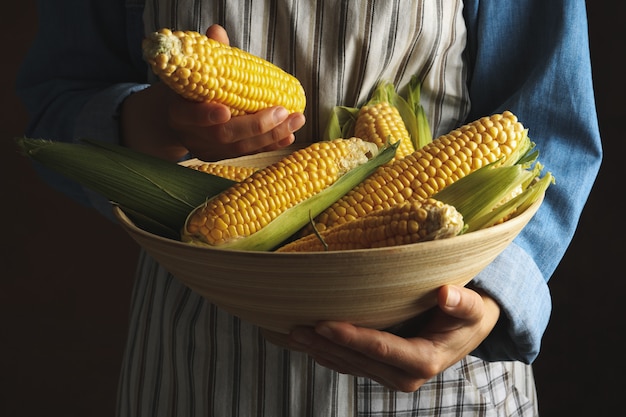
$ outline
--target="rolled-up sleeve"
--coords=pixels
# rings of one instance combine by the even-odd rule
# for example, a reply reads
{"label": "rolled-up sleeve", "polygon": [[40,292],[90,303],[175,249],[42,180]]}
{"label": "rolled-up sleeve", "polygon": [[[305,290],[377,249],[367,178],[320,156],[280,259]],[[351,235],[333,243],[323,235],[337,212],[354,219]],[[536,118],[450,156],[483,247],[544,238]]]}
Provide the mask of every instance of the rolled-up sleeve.
{"label": "rolled-up sleeve", "polygon": [[472,120],[484,115],[511,110],[529,130],[529,135],[539,149],[539,161],[556,177],[556,183],[548,189],[544,202],[532,220],[509,247],[471,282],[498,300],[502,310],[501,319],[492,333],[476,351],[476,355],[488,360],[519,360],[530,363],[538,356],[542,336],[549,320],[551,305],[548,282],[562,258],[570,243],[600,166],[602,154],[593,87],[587,28],[586,8],[584,0],[529,0],[505,3],[493,0],[465,1],[465,14],[468,27],[468,58],[472,71],[469,80],[472,109],[468,119]]}
{"label": "rolled-up sleeve", "polygon": [[[59,2],[37,1],[37,8],[40,24],[34,42],[21,66],[17,80],[16,89],[29,114],[30,120],[25,134],[30,137],[69,142],[73,142],[85,137],[119,143],[118,107],[128,95],[146,87],[147,68],[142,60],[140,48],[143,31],[141,2],[117,0],[113,1],[94,1],[75,0],[65,2],[61,6]],[[104,198],[55,173],[35,164],[37,171],[46,182],[82,204],[94,206],[110,217],[110,206]]]}

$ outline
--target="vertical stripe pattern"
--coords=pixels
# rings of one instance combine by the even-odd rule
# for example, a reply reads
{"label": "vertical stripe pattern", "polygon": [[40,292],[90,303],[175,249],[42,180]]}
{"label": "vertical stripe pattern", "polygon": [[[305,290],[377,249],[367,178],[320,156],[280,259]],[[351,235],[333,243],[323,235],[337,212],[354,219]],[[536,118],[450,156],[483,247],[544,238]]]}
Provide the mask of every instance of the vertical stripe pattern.
{"label": "vertical stripe pattern", "polygon": [[[265,341],[258,328],[221,310],[187,288],[142,252],[133,293],[129,330],[118,395],[118,417],[202,416],[207,417],[307,417],[441,416],[537,416],[533,375],[530,367],[517,362],[489,363],[468,356],[427,383],[414,393],[393,392],[368,379],[339,374],[316,364],[305,355],[280,348]],[[330,110],[335,105],[355,106],[363,104],[379,79],[391,80],[402,89],[415,73],[423,82],[422,99],[435,135],[445,133],[457,126],[467,113],[470,105],[465,85],[466,70],[462,55],[466,43],[461,0],[216,0],[146,0],[144,19],[146,32],[163,27],[204,31],[210,24],[219,23],[226,28],[232,45],[268,59],[299,78],[307,92],[306,126],[298,135],[298,141],[316,141],[324,130]]]}
{"label": "vertical stripe pattern", "polygon": [[142,252],[133,294],[129,333],[120,382],[117,416],[122,417],[200,416],[213,417],[309,417],[432,416],[536,416],[536,400],[531,367],[517,362],[488,363],[474,357],[467,357],[431,380],[414,393],[393,392],[368,379],[340,374],[318,365],[304,354],[288,351],[265,341],[258,328],[219,309],[189,289],[159,266],[152,258]]}
{"label": "vertical stripe pattern", "polygon": [[180,29],[189,29],[203,32],[210,24],[219,23],[227,29],[231,44],[267,59],[294,75],[303,83],[307,95],[306,126],[296,134],[300,141],[316,141],[324,130],[332,107],[336,105],[356,106],[364,103],[378,80],[385,79],[393,82],[402,90],[414,74],[423,80],[422,99],[435,135],[446,133],[459,125],[469,111],[469,100],[465,84],[465,73],[462,55],[465,45],[465,31],[461,0],[350,0],[269,0],[265,1],[237,0],[204,2],[200,0],[146,0],[145,24],[148,32],[164,26]]}

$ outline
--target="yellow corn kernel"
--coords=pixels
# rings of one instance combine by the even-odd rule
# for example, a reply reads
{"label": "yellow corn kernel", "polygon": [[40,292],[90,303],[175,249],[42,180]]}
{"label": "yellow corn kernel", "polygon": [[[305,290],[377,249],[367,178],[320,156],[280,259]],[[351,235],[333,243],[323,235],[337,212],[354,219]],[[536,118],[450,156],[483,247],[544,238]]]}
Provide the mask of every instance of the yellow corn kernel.
{"label": "yellow corn kernel", "polygon": [[395,159],[401,158],[412,153],[415,149],[412,142],[409,134],[397,109],[387,102],[381,102],[371,105],[363,106],[360,110],[355,125],[354,136],[364,139],[376,144],[379,148],[388,143],[392,144],[398,141],[401,141],[397,149]]}
{"label": "yellow corn kernel", "polygon": [[201,205],[190,214],[183,230],[183,240],[214,245],[220,245],[236,239],[246,237],[259,231],[286,210],[313,196],[331,185],[343,175],[352,169],[368,161],[371,156],[376,153],[376,147],[372,144],[357,138],[349,138],[314,143],[305,148],[295,151],[274,164],[260,170]]}
{"label": "yellow corn kernel", "polygon": [[205,101],[219,102],[230,107],[232,115],[249,114],[271,106],[283,106],[290,112],[303,112],[306,104],[305,94],[301,83],[294,77],[268,61],[237,48],[226,45],[194,31],[174,31],[164,28],[145,37],[142,45],[145,60],[149,63],[155,74],[170,87],[187,99],[200,102]]}
{"label": "yellow corn kernel", "polygon": [[454,207],[433,199],[427,199],[422,201],[414,201],[406,202],[383,209],[371,212],[364,216],[326,229],[318,234],[310,234],[279,248],[277,252],[298,252],[327,251],[362,249],[402,245],[456,236],[462,230],[464,225],[462,216]]}
{"label": "yellow corn kernel", "polygon": [[354,136],[364,139],[376,144],[380,148],[387,143],[392,143],[400,142],[394,159],[399,159],[414,152],[415,148],[409,133],[397,107],[392,104],[392,97],[396,94],[393,85],[385,82],[380,82],[371,98],[359,111],[355,123],[354,132]]}
{"label": "yellow corn kernel", "polygon": [[187,167],[200,171],[236,181],[241,181],[253,174],[258,168],[253,167],[229,165],[227,164],[203,162],[198,164],[187,165]]}
{"label": "yellow corn kernel", "polygon": [[[426,199],[457,180],[476,170],[478,165],[484,165],[497,161],[499,165],[510,162],[511,158],[520,157],[519,153],[528,149],[529,143],[526,130],[513,113],[507,111],[503,113],[482,118],[439,137],[420,149],[402,159],[398,159],[387,165],[379,167],[377,171],[315,218],[315,226],[319,231],[336,224],[340,224],[350,219],[350,215],[340,215],[345,212],[352,213],[367,212],[390,207],[408,200]],[[481,163],[467,163],[466,149],[472,161],[480,156]],[[372,190],[387,189],[393,187],[393,193],[372,192]],[[312,228],[308,227],[302,233],[312,233]]]}

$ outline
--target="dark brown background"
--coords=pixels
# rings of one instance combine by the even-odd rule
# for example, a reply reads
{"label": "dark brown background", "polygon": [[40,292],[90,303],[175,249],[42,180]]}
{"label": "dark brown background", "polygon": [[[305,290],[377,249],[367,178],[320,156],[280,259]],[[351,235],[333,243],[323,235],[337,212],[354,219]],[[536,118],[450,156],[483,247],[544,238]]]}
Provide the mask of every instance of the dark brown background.
{"label": "dark brown background", "polygon": [[[0,258],[0,416],[113,416],[116,386],[127,323],[128,306],[137,248],[121,229],[49,188],[34,174],[27,162],[16,154],[10,139],[22,134],[27,115],[13,93],[16,70],[36,29],[34,1],[20,1],[2,5],[3,35],[0,80],[0,179],[2,198],[2,233]],[[625,293],[624,196],[624,159],[626,155],[623,126],[626,107],[624,54],[626,45],[622,19],[626,11],[625,2],[588,2],[596,95],[606,155],[599,179],[586,208],[576,238],[550,284],[554,299],[554,312],[544,340],[543,350],[535,364],[542,416],[616,416],[623,401],[626,369],[622,355],[625,317],[621,296]]]}

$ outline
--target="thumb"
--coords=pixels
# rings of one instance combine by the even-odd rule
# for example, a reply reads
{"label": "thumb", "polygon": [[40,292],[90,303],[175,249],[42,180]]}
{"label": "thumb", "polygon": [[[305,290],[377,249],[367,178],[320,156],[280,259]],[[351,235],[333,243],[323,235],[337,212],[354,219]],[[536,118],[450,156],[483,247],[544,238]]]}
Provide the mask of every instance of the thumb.
{"label": "thumb", "polygon": [[482,297],[476,292],[468,288],[454,285],[445,285],[440,288],[438,294],[438,302],[440,309],[444,311],[447,315],[464,320],[480,319],[484,313],[484,305]]}

